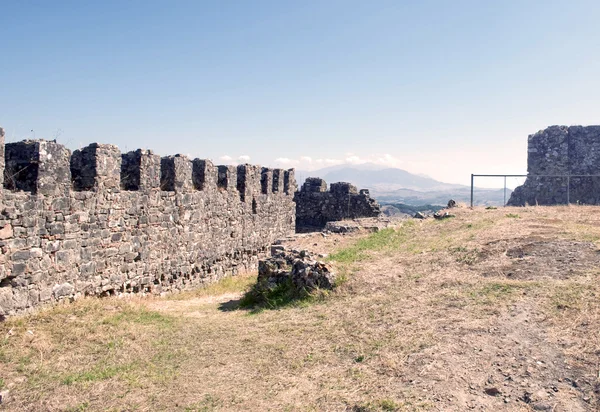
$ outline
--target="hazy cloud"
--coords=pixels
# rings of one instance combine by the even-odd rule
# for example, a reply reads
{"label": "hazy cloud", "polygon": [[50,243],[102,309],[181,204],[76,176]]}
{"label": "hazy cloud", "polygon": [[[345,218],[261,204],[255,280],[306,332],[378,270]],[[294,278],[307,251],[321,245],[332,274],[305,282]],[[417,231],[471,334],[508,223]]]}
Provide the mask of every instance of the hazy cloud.
{"label": "hazy cloud", "polygon": [[251,157],[247,155],[242,155],[238,157],[238,159],[240,163],[249,163]]}
{"label": "hazy cloud", "polygon": [[282,157],[275,159],[275,163],[278,165],[289,166],[291,166],[299,164],[299,162],[298,160]]}

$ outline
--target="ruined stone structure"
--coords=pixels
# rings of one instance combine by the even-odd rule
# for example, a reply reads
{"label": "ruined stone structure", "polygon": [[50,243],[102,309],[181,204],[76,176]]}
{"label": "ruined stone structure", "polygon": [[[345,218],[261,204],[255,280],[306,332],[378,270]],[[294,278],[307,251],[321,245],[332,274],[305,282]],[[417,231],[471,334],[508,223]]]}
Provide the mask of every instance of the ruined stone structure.
{"label": "ruined stone structure", "polygon": [[369,195],[369,191],[365,189],[358,191],[356,187],[349,183],[341,182],[331,184],[331,188],[327,192],[327,183],[321,178],[308,178],[302,186],[301,191],[297,192],[294,199],[296,203],[296,232],[305,232],[323,229],[328,222],[365,217],[377,217],[381,213],[379,204]]}
{"label": "ruined stone structure", "polygon": [[6,144],[0,131],[0,173],[4,173],[4,189],[0,191],[0,318],[44,303],[77,296],[144,292],[157,293],[193,287],[239,271],[255,269],[259,258],[275,240],[293,233],[295,225],[295,206],[292,198],[296,188],[293,170],[266,169],[251,165],[215,166],[208,160],[190,159],[180,155],[163,157],[142,150],[121,154],[115,145],[93,144],[72,153],[57,142],[40,140]]}
{"label": "ruined stone structure", "polygon": [[512,194],[508,204],[513,206],[566,204],[568,197],[571,203],[594,204],[600,203],[600,177],[575,177],[579,175],[600,175],[600,126],[551,126],[528,137],[528,175],[560,175],[564,176],[569,175],[574,177],[538,177],[528,176],[523,186],[516,188]]}

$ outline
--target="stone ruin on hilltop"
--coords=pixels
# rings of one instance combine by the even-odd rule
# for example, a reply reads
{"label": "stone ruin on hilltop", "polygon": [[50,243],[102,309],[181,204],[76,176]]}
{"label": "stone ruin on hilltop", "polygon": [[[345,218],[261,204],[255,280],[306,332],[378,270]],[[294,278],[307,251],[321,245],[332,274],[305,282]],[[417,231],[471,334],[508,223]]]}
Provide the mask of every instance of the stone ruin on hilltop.
{"label": "stone ruin on hilltop", "polygon": [[303,232],[323,229],[328,222],[365,217],[377,217],[381,214],[380,205],[369,195],[369,191],[365,189],[358,191],[356,187],[346,182],[332,183],[328,192],[326,182],[320,178],[307,178],[300,191],[296,193],[294,199],[296,203],[296,232]]}
{"label": "stone ruin on hilltop", "polygon": [[[537,205],[552,205],[572,203],[589,204],[600,204],[600,177],[579,177],[583,175],[600,175],[600,126],[551,126],[528,137],[528,176],[524,184],[516,188],[512,194],[507,204],[512,206]],[[550,176],[552,177],[536,177],[535,175]]]}
{"label": "stone ruin on hilltop", "polygon": [[[295,204],[296,183],[294,170],[272,169],[247,164],[236,166],[216,166],[209,160],[191,159],[181,155],[161,157],[146,149],[122,154],[115,145],[95,143],[73,152],[54,141],[33,140],[4,144],[4,132],[0,127],[0,175],[4,175],[4,185],[0,187],[0,318],[46,303],[88,295],[101,296],[135,293],[160,293],[196,287],[228,275],[256,269],[259,258],[266,255],[272,243],[295,232],[297,210],[307,211],[313,199],[300,194]],[[336,210],[337,201],[345,198],[346,210],[350,198],[353,215],[359,215],[364,202],[374,202],[347,184],[333,185],[331,192],[317,193],[319,220],[348,216]],[[334,212],[328,212],[327,202],[331,202]]]}

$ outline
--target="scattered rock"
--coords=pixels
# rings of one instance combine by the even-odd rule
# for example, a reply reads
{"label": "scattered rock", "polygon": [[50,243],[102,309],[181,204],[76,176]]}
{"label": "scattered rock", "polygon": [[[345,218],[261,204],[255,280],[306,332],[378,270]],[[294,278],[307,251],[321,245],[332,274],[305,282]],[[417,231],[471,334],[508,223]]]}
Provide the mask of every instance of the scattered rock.
{"label": "scattered rock", "polygon": [[299,251],[295,250],[287,250],[277,247],[272,247],[272,258],[260,260],[258,269],[257,286],[258,290],[271,290],[283,283],[290,282],[299,293],[304,293],[309,292],[318,288],[332,290],[335,286],[335,282],[336,276],[330,266],[323,262],[312,259],[310,252],[303,250]]}
{"label": "scattered rock", "polygon": [[448,201],[447,208],[453,208],[457,207],[457,204],[455,200],[451,199]]}
{"label": "scattered rock", "polygon": [[442,212],[437,212],[433,215],[435,219],[440,220],[451,218],[455,217],[455,215],[452,215],[447,212],[441,213]]}
{"label": "scattered rock", "polygon": [[426,217],[423,213],[419,212],[416,212],[415,216],[414,214],[414,218],[419,219],[425,219]]}
{"label": "scattered rock", "polygon": [[497,396],[501,394],[500,390],[498,388],[494,387],[489,387],[491,388],[486,388],[484,391],[487,395],[492,396]]}

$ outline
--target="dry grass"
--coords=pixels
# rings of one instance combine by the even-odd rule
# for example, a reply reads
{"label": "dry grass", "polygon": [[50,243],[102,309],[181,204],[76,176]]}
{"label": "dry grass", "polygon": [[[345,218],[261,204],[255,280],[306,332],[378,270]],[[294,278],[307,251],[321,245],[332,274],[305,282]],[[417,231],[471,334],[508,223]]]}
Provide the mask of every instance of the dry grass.
{"label": "dry grass", "polygon": [[[323,301],[255,313],[236,308],[236,302],[253,281],[253,276],[237,276],[202,290],[158,299],[88,299],[0,323],[0,386],[10,391],[6,410],[310,410],[399,411],[426,410],[531,410],[532,406],[576,411],[595,410],[598,406],[600,346],[600,293],[598,267],[594,263],[596,248],[588,252],[583,243],[600,241],[600,208],[582,207],[534,208],[483,210],[458,209],[456,219],[411,221],[396,229],[387,229],[366,237],[302,237],[302,246],[337,248],[329,258],[348,279],[336,292]],[[551,248],[549,256],[560,256],[558,263],[534,254],[515,258],[506,255],[508,249],[531,243]],[[502,394],[496,397],[485,394],[485,388],[496,387]],[[558,272],[547,265],[563,264]]]}

